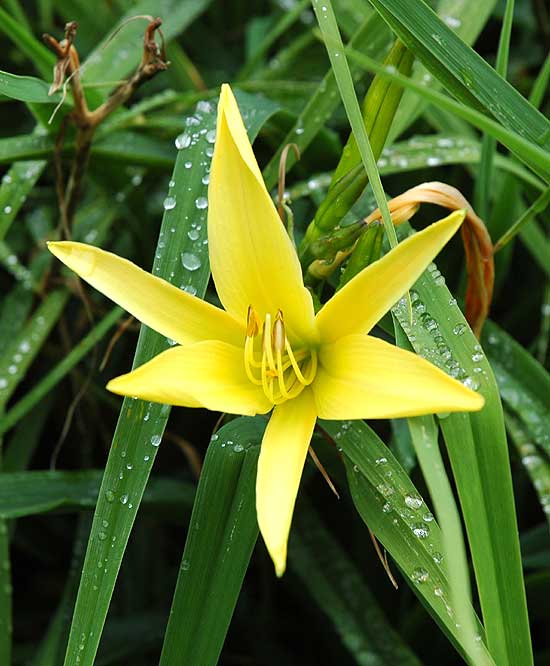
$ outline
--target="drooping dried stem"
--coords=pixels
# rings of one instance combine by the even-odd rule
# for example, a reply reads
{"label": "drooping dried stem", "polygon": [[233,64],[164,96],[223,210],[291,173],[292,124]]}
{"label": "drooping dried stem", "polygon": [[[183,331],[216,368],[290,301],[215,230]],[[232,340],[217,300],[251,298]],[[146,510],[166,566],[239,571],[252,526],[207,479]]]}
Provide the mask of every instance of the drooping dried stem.
{"label": "drooping dried stem", "polygon": [[[393,222],[397,225],[410,219],[418,210],[420,203],[432,203],[451,210],[465,209],[466,215],[461,231],[466,257],[466,266],[468,279],[465,300],[465,315],[476,336],[479,338],[484,323],[488,315],[493,293],[494,281],[494,263],[492,242],[485,224],[477,215],[470,204],[457,189],[444,183],[435,181],[419,185],[392,199],[388,203]],[[365,220],[368,224],[381,218],[380,210],[376,209]]]}
{"label": "drooping dried stem", "polygon": [[[67,186],[63,188],[60,167],[60,154],[66,126],[63,123],[56,144],[56,175],[60,214],[64,233],[68,238],[80,195],[83,179],[87,166],[95,132],[99,125],[116,109],[127,101],[141,85],[168,67],[169,63],[166,59],[163,39],[160,29],[162,22],[160,18],[150,19],[145,32],[142,59],[134,74],[115,89],[109,98],[93,112],[88,109],[80,76],[81,72],[79,56],[73,44],[78,27],[76,22],[67,23],[65,27],[65,37],[60,42],[50,35],[43,36],[45,42],[55,53],[58,59],[54,68],[53,81],[48,94],[52,94],[68,83],[71,87],[74,107],[68,118],[73,122],[77,129],[75,144],[75,152],[71,166]],[[155,40],[156,30],[161,36],[161,46]]]}

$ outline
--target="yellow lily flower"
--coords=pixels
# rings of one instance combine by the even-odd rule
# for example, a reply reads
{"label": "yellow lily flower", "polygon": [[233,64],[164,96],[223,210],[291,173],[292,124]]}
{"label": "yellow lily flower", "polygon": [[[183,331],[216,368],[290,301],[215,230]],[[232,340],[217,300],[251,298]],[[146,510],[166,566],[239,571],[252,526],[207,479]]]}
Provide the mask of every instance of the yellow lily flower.
{"label": "yellow lily flower", "polygon": [[401,298],[459,227],[465,216],[460,210],[411,237],[357,275],[315,314],[310,292],[304,287],[299,259],[266,189],[230,86],[222,86],[209,191],[208,239],[212,274],[224,311],[146,272],[126,260],[92,246],[71,242],[49,243],[51,252],[81,277],[156,331],[179,343],[133,371],[110,381],[106,387],[115,393],[163,403],[248,415],[272,413],[262,441],[257,473],[256,504],[259,527],[279,577],[285,571],[288,536],[299,483],[316,419],[350,419],[399,417],[441,412],[480,410],[484,399],[422,358],[367,334],[381,317]]}

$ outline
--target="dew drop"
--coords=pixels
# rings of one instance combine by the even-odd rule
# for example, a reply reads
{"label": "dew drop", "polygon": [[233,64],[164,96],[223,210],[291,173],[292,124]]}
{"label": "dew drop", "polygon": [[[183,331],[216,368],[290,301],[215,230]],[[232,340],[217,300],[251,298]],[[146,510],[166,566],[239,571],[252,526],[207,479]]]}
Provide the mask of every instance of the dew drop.
{"label": "dew drop", "polygon": [[199,257],[192,253],[186,252],[181,253],[181,261],[184,268],[190,271],[194,271],[201,267],[201,261]]}
{"label": "dew drop", "polygon": [[115,496],[113,492],[114,491],[108,490],[105,493],[105,495],[107,502],[111,503],[114,501],[115,497]]}
{"label": "dew drop", "polygon": [[466,330],[466,327],[464,323],[459,323],[453,327],[453,334],[457,336],[460,336],[464,334]]}
{"label": "dew drop", "polygon": [[207,208],[208,206],[208,201],[206,197],[202,196],[198,197],[195,201],[195,205],[197,209],[202,210]]}
{"label": "dew drop", "polygon": [[128,496],[127,494],[123,494],[122,496],[121,494],[120,500],[121,504],[126,505],[128,501]]}
{"label": "dew drop", "polygon": [[444,558],[443,554],[437,551],[435,552],[434,552],[432,557],[434,562],[439,565],[440,564],[441,564]]}
{"label": "dew drop", "polygon": [[176,206],[176,198],[172,196],[168,196],[164,199],[163,204],[164,211],[165,210],[171,210],[175,208]]}
{"label": "dew drop", "polygon": [[476,392],[479,388],[479,382],[475,379],[471,377],[468,376],[462,381],[463,385],[470,389]]}
{"label": "dew drop", "polygon": [[157,447],[160,445],[161,441],[161,436],[157,434],[158,435],[153,435],[150,440],[151,444],[155,447]]}
{"label": "dew drop", "polygon": [[429,527],[425,523],[421,522],[419,523],[415,523],[412,527],[413,534],[420,539],[424,539],[428,537],[430,533]]}
{"label": "dew drop", "polygon": [[416,495],[406,495],[404,500],[407,507],[417,510],[423,505],[423,501],[421,497]]}
{"label": "dew drop", "polygon": [[188,147],[191,143],[191,136],[185,132],[181,134],[175,139],[175,145],[178,150],[184,149]]}
{"label": "dew drop", "polygon": [[426,582],[429,578],[429,572],[425,568],[421,567],[416,567],[413,571],[411,575],[411,579],[416,583],[421,584]]}

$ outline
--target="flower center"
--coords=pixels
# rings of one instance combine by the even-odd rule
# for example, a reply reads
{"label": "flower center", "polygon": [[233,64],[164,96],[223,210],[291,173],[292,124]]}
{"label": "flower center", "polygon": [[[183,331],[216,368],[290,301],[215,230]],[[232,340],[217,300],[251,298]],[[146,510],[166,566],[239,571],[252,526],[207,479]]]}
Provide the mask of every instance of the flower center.
{"label": "flower center", "polygon": [[267,398],[275,405],[296,397],[313,381],[317,368],[317,353],[314,349],[300,348],[293,350],[285,332],[283,313],[279,309],[274,319],[270,313],[266,314],[263,326],[253,306],[248,307],[247,328],[244,355],[246,373],[251,382],[262,387]]}

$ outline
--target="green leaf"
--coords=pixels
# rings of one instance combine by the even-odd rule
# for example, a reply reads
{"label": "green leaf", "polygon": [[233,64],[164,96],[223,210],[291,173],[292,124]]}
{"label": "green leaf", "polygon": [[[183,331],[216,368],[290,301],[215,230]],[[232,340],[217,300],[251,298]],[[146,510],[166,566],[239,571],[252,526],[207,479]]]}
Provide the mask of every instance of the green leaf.
{"label": "green leaf", "polygon": [[53,76],[53,68],[56,61],[55,55],[29,33],[26,27],[10,16],[5,10],[0,7],[0,30],[14,43],[16,47],[32,61],[38,71],[45,79]]}
{"label": "green leaf", "polygon": [[[273,187],[277,181],[280,156],[285,145],[289,143],[295,143],[302,154],[325,125],[340,104],[336,80],[332,69],[330,68],[296,120],[293,126],[281,142],[280,147],[264,169],[263,174],[268,188]],[[350,41],[350,46],[366,52],[375,56],[390,44],[390,35],[381,19],[370,10],[366,14],[361,25]],[[287,161],[287,172],[295,163],[295,157],[290,151]],[[351,73],[356,74],[359,70],[355,66]]]}
{"label": "green leaf", "polygon": [[550,458],[539,450],[535,444],[533,444],[531,434],[524,424],[510,414],[505,412],[505,418],[507,429],[525,470],[530,479],[534,489],[537,494],[541,508],[545,515],[547,521],[550,525]]}
{"label": "green leaf", "polygon": [[40,350],[45,340],[56,322],[68,299],[68,293],[63,290],[51,291],[37,309],[25,327],[7,343],[0,358],[0,412],[4,410],[6,404],[18,385],[24,377],[30,365]]}
{"label": "green leaf", "polygon": [[[164,21],[162,29],[166,42],[182,32],[208,7],[212,0],[142,0],[133,5],[105,39],[99,43],[82,65],[83,84],[110,82],[112,88],[119,81],[127,77],[139,65],[143,51],[143,40],[148,16],[160,17]],[[109,85],[98,93],[104,98],[108,95]]]}
{"label": "green leaf", "polygon": [[28,162],[19,162],[10,167],[2,179],[2,183],[0,187],[0,241],[4,238],[6,234],[30,192],[40,177],[46,165],[44,161],[30,161]]}
{"label": "green leaf", "polygon": [[415,350],[420,354],[471,388],[479,390],[486,399],[485,407],[475,414],[457,413],[440,419],[464,516],[474,567],[489,651],[498,665],[532,664],[531,646],[516,523],[515,508],[502,410],[495,380],[481,348],[447,288],[438,269],[433,265],[416,283],[411,293],[413,317],[411,323],[408,305],[403,298],[393,311]]}
{"label": "green leaf", "polygon": [[[333,176],[332,182],[326,197],[315,213],[314,225],[324,231],[328,231],[341,220],[358,198],[366,186],[368,179],[354,133],[351,133]],[[401,88],[378,77],[374,77],[363,103],[362,115],[366,134],[372,146],[373,155],[376,160],[380,157],[403,92]],[[384,61],[385,67],[392,67],[406,75],[410,73],[413,60],[412,54],[405,48],[401,42],[397,41]]]}
{"label": "green leaf", "polygon": [[236,418],[213,436],[203,465],[175,592],[159,666],[167,666],[177,663],[216,666],[258,533],[255,504],[256,471],[260,445],[266,423],[263,418]]}
{"label": "green leaf", "polygon": [[[77,512],[81,510],[95,508],[103,471],[87,469],[80,471],[27,471],[2,474],[0,486],[0,518],[18,518],[53,511]],[[182,508],[188,508],[192,505],[195,492],[190,484],[167,478],[158,478],[152,477],[142,499],[145,506],[158,510],[175,507],[180,514]]]}
{"label": "green leaf", "polygon": [[[478,3],[471,0],[466,2],[462,0],[440,0],[432,5],[437,8],[437,15],[468,45],[473,45],[491,17],[497,0],[486,0],[482,3]],[[425,115],[427,110],[431,111],[426,100],[416,95],[410,90],[406,90],[390,132],[390,142],[397,138],[421,116]],[[420,62],[416,61],[413,73],[413,79],[417,82],[429,83],[431,89],[438,89],[442,87],[440,82],[432,76]]]}
{"label": "green leaf", "polygon": [[289,544],[289,562],[291,570],[296,572],[321,610],[331,619],[338,634],[358,665],[365,666],[372,664],[379,666],[420,666],[420,662],[389,623],[365,579],[347,553],[330,533],[305,495],[302,492],[293,521],[292,534]]}
{"label": "green leaf", "polygon": [[[124,131],[114,133],[105,137],[99,136],[98,140],[93,143],[91,151],[92,155],[118,162],[166,168],[171,167],[174,161],[175,150],[172,145],[157,138],[133,132]],[[55,139],[49,136],[30,134],[0,139],[0,163],[48,157],[52,155],[55,147]],[[71,153],[74,149],[74,141],[66,141],[63,146],[63,153]]]}
{"label": "green leaf", "polygon": [[[451,598],[451,592],[444,560],[441,532],[423,498],[391,452],[367,424],[360,421],[319,421],[320,425],[332,438],[344,456],[350,491],[355,505],[360,515],[401,569],[417,595],[457,649],[462,652],[460,627],[456,626]],[[479,654],[487,655],[483,648]]]}
{"label": "green leaf", "polygon": [[[451,594],[451,602],[456,623],[460,628],[461,645],[466,653],[470,664],[481,665],[490,662],[484,654],[479,652],[476,619],[472,606],[472,596],[467,557],[462,531],[461,521],[438,442],[439,430],[433,416],[426,415],[408,419],[409,430],[419,464],[431,496],[442,533],[442,542]],[[398,323],[394,321],[397,345],[412,352],[412,347]]]}
{"label": "green leaf", "polygon": [[546,181],[550,178],[550,159],[547,152],[541,148],[538,144],[527,139],[522,135],[508,129],[484,114],[432,89],[427,85],[417,83],[414,79],[410,79],[386,70],[376,61],[348,47],[347,54],[350,59],[361,65],[366,69],[396,82],[404,87],[414,91],[431,103],[448,112],[464,119],[479,129],[489,134],[507,147]]}
{"label": "green leaf", "polygon": [[[492,186],[492,174],[494,157],[496,153],[496,142],[493,137],[486,134],[483,138],[481,158],[474,190],[474,207],[481,219],[487,219],[490,190]],[[495,68],[496,73],[505,79],[507,74],[511,33],[513,24],[514,0],[507,0],[503,22],[501,30]]]}
{"label": "green leaf", "polygon": [[338,87],[361,159],[378,206],[381,212],[385,231],[391,247],[397,246],[397,239],[387,202],[376,164],[376,159],[366,130],[354,87],[351,73],[344,50],[343,45],[330,0],[320,5],[318,0],[313,0],[313,5],[331,63]]}
{"label": "green leaf", "polygon": [[[490,67],[485,60],[469,47],[423,2],[410,3],[406,0],[371,0],[372,4],[392,29],[423,63],[430,72],[454,95],[467,106],[474,106],[497,120],[501,125],[544,149],[550,147],[550,122],[516,90]],[[550,171],[546,171],[546,176],[550,176]]]}
{"label": "green leaf", "polygon": [[537,444],[550,456],[550,414],[548,408],[548,401],[550,394],[550,375],[525,349],[494,322],[488,321],[484,328],[482,340],[487,351],[498,385],[499,391],[506,406],[518,415],[529,431]]}
{"label": "green leaf", "polygon": [[48,94],[49,84],[43,80],[27,76],[20,76],[0,71],[0,94],[12,99],[28,102],[44,104],[57,104],[61,99],[61,93],[58,92],[50,96]]}
{"label": "green leaf", "polygon": [[[106,334],[118,321],[122,315],[122,309],[115,307],[58,363],[55,367],[24,396],[4,414],[0,418],[0,436],[8,431],[54,388],[58,383]],[[66,298],[66,292],[60,292],[59,298]],[[11,385],[7,383],[6,387],[9,391]],[[38,326],[42,324],[37,320]]]}

